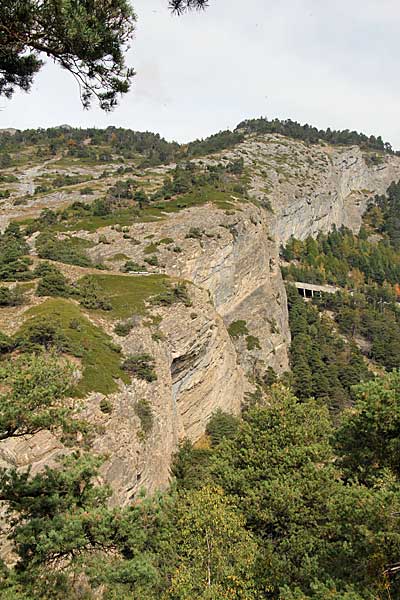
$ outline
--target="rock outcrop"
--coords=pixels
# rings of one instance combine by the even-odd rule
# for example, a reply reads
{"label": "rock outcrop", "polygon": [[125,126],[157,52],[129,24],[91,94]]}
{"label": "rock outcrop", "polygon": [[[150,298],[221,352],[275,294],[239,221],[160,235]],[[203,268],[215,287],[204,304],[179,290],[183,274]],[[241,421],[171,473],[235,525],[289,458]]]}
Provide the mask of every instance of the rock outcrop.
{"label": "rock outcrop", "polygon": [[361,224],[361,218],[369,199],[376,194],[384,193],[392,181],[400,179],[400,157],[390,155],[380,156],[374,161],[375,153],[364,152],[357,146],[346,147],[330,146],[326,144],[312,145],[278,135],[250,136],[239,146],[225,156],[229,159],[242,157],[251,175],[250,194],[269,208],[269,220],[272,232],[278,243],[284,243],[292,235],[302,240],[309,235],[315,235],[322,231],[329,231],[333,225],[339,226],[344,225],[357,232]]}
{"label": "rock outcrop", "polygon": [[[188,285],[192,305],[177,304],[167,308],[157,308],[152,311],[152,318],[146,317],[138,320],[128,337],[118,338],[113,333],[112,323],[104,323],[104,328],[121,344],[124,355],[147,353],[154,357],[157,380],[151,383],[133,378],[130,384],[120,383],[120,391],[107,397],[111,409],[105,413],[101,409],[102,394],[94,393],[85,399],[84,416],[95,426],[98,432],[92,448],[107,458],[102,470],[105,481],[111,484],[113,491],[113,503],[123,504],[129,501],[141,487],[153,491],[167,485],[171,458],[184,436],[196,441],[204,432],[205,426],[213,412],[218,409],[235,414],[239,412],[246,384],[243,371],[238,363],[236,352],[223,322],[209,301],[207,292]],[[67,451],[50,432],[42,432],[26,440],[20,438],[0,444],[0,464],[21,467],[32,465],[34,472],[53,461],[57,456]],[[150,412],[150,423],[144,429],[138,406],[145,404]]]}
{"label": "rock outcrop", "polygon": [[[222,321],[207,300],[207,293],[191,286],[190,293],[193,305],[188,308],[181,304],[165,309],[158,309],[157,341],[153,339],[152,330],[146,321],[138,325],[122,342],[122,351],[127,354],[147,352],[155,358],[157,380],[152,384],[135,379],[110,398],[113,408],[111,414],[106,416],[98,409],[102,396],[95,394],[89,401],[88,409],[91,421],[95,420],[104,431],[95,441],[94,450],[109,456],[103,470],[104,477],[114,490],[113,502],[120,504],[128,502],[142,486],[150,492],[165,486],[169,480],[171,457],[184,437],[196,441],[204,432],[205,426],[214,411],[218,409],[237,415],[240,410],[245,384],[244,374],[237,361],[236,353]],[[152,424],[148,432],[144,431],[137,408],[143,401],[151,408]]]}
{"label": "rock outcrop", "polygon": [[[167,307],[151,307],[150,316],[138,318],[130,334],[122,339],[115,335],[112,322],[103,321],[101,325],[121,346],[123,354],[150,353],[156,361],[157,381],[150,383],[134,379],[109,397],[111,413],[100,410],[101,394],[91,394],[85,401],[85,414],[99,429],[93,448],[108,457],[103,468],[103,478],[113,486],[113,503],[127,504],[142,486],[151,491],[164,487],[168,482],[171,457],[182,438],[187,437],[194,441],[200,438],[212,413],[218,409],[237,414],[254,375],[262,376],[269,366],[281,373],[287,370],[290,339],[286,296],[279,266],[279,246],[292,235],[301,238],[342,225],[358,230],[365,207],[373,194],[385,192],[391,181],[400,179],[400,158],[387,155],[376,160],[356,147],[311,146],[277,135],[250,136],[237,147],[205,160],[211,163],[243,158],[250,196],[249,202],[240,202],[233,196],[233,207],[220,208],[210,203],[167,214],[151,222],[135,224],[123,229],[104,227],[95,232],[79,231],[77,235],[94,243],[89,252],[94,263],[106,263],[115,272],[129,259],[141,265],[152,254],[157,257],[148,271],[164,273],[177,282],[186,281],[192,306],[180,302]],[[36,470],[65,450],[57,439],[48,432],[39,434],[29,441],[20,440],[0,445],[0,462],[20,467],[31,463]],[[141,402],[151,409],[151,427],[143,428],[138,408]],[[13,215],[11,206],[0,218],[9,220]],[[24,211],[37,201],[33,196]],[[62,200],[52,196],[55,205]]]}
{"label": "rock outcrop", "polygon": [[[290,337],[285,291],[279,267],[277,247],[270,234],[270,230],[264,210],[247,202],[234,211],[224,211],[209,205],[194,208],[173,214],[165,221],[135,225],[129,228],[130,235],[136,241],[134,245],[120,233],[111,230],[101,233],[108,238],[108,245],[96,245],[91,251],[94,261],[105,261],[115,256],[117,251],[139,263],[145,260],[149,242],[156,248],[159,266],[153,269],[191,282],[209,293],[210,301],[227,326],[237,320],[245,320],[249,335],[254,337],[256,347],[249,350],[243,340],[237,340],[240,362],[248,374],[254,374],[254,370],[261,372],[271,365],[279,374],[288,369],[288,357],[287,353]],[[85,236],[89,239],[97,238],[98,234]],[[165,245],[164,240],[171,240]]]}

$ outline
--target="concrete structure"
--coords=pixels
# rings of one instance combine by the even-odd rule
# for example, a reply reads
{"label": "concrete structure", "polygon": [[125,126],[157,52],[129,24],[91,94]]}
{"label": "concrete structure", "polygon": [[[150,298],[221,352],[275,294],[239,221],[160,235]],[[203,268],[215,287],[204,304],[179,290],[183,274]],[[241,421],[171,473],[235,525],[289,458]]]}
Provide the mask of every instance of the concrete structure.
{"label": "concrete structure", "polygon": [[300,294],[305,298],[312,298],[316,295],[321,296],[322,292],[323,293],[333,294],[341,290],[339,288],[334,286],[328,285],[320,285],[301,282],[291,282],[291,284],[295,286],[298,290]]}

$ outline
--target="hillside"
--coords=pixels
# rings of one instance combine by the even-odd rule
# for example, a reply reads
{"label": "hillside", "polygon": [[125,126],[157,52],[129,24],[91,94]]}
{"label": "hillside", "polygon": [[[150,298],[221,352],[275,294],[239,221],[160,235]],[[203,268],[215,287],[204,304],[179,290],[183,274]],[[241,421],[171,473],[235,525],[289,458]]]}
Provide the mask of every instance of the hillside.
{"label": "hillside", "polygon": [[[2,172],[0,218],[4,228],[8,222],[20,223],[28,244],[33,269],[40,260],[50,259],[72,284],[89,275],[111,302],[113,310],[89,309],[72,298],[52,299],[35,294],[38,276],[20,286],[26,289],[24,302],[18,307],[2,309],[0,328],[6,335],[15,335],[34,319],[53,317],[68,336],[68,320],[75,316],[122,348],[120,362],[129,355],[149,354],[154,361],[158,380],[150,383],[134,379],[123,382],[113,364],[118,362],[110,352],[79,359],[86,411],[105,431],[95,443],[94,449],[111,454],[103,473],[112,484],[116,503],[126,502],[143,485],[151,491],[168,482],[170,456],[185,435],[194,441],[203,434],[208,419],[217,408],[237,414],[246,394],[270,367],[279,374],[287,371],[290,340],[286,296],[279,266],[279,246],[292,235],[301,239],[343,224],[357,231],[367,202],[375,193],[384,193],[392,180],[400,178],[400,157],[354,146],[334,146],[324,143],[312,144],[276,134],[251,133],[220,141],[229,148],[192,160],[189,166],[176,169],[175,164],[147,166],[155,147],[160,146],[175,155],[184,151],[147,133],[128,150],[122,147],[130,132],[107,135],[55,130],[48,136],[43,132],[14,136],[3,135],[3,162],[11,162]],[[59,441],[41,432],[27,457],[23,441],[18,440],[1,453],[4,460],[17,464],[40,463],[59,452]],[[140,400],[148,402],[153,413],[153,429],[143,438],[135,408]],[[162,295],[184,284],[187,300]],[[110,414],[103,414],[99,408],[104,397],[114,406]],[[130,330],[119,336],[115,329],[118,323],[131,322]],[[142,208],[135,195],[140,191],[145,197]],[[89,366],[104,375],[88,374]],[[13,286],[11,275],[4,285]]]}
{"label": "hillside", "polygon": [[[157,135],[110,128],[106,130],[77,130],[66,128],[0,134],[0,343],[4,362],[34,352],[54,354],[72,365],[73,375],[67,396],[80,405],[79,417],[89,424],[88,441],[80,430],[42,427],[31,434],[0,441],[1,467],[31,467],[34,475],[87,443],[92,455],[106,457],[99,468],[99,480],[112,488],[108,507],[131,507],[145,489],[149,494],[169,487],[172,458],[185,438],[192,442],[190,460],[199,461],[197,477],[213,477],[222,465],[207,466],[209,438],[204,433],[217,414],[237,415],[271,392],[271,384],[280,379],[305,403],[311,395],[327,406],[335,424],[344,408],[355,404],[354,385],[400,366],[400,330],[396,291],[399,282],[396,211],[390,204],[392,183],[400,180],[400,157],[382,140],[347,132],[320,132],[291,123],[242,122],[237,129],[183,146],[163,140]],[[343,291],[306,304],[290,286],[286,290],[284,279],[336,285]],[[294,407],[286,391],[281,402],[300,419],[304,409]],[[222,473],[216,481],[227,490],[230,484]],[[185,479],[187,465],[183,456],[183,487],[192,488]],[[317,412],[312,427],[328,417]],[[215,460],[234,460],[220,452]],[[307,596],[284,596],[294,600]]]}

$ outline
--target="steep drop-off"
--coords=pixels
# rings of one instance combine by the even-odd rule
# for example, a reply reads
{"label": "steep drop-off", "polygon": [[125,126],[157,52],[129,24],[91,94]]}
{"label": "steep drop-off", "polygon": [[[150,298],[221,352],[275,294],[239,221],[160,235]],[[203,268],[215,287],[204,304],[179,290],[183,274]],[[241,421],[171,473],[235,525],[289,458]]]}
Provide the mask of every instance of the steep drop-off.
{"label": "steep drop-off", "polygon": [[[118,337],[114,331],[115,320],[86,315],[121,345],[123,356],[145,352],[154,357],[157,380],[151,383],[135,379],[129,384],[120,383],[119,391],[107,395],[113,409],[107,414],[99,409],[103,394],[93,392],[85,400],[84,414],[98,427],[93,449],[108,456],[102,474],[114,489],[113,503],[126,504],[142,487],[152,491],[167,484],[171,457],[181,439],[188,437],[195,442],[203,434],[208,420],[216,409],[238,413],[246,391],[252,389],[252,379],[272,366],[279,374],[288,369],[288,353],[290,338],[285,290],[279,267],[279,246],[292,235],[302,238],[343,224],[355,230],[359,228],[362,214],[371,195],[384,192],[392,180],[400,179],[400,158],[381,155],[377,164],[357,147],[333,147],[326,145],[312,145],[275,135],[252,136],[233,149],[205,158],[202,163],[226,162],[243,157],[250,201],[240,202],[232,195],[233,208],[221,209],[210,203],[180,210],[145,223],[134,223],[124,228],[102,227],[91,231],[79,230],[72,234],[93,243],[88,252],[94,263],[104,262],[116,273],[128,259],[142,264],[150,254],[156,255],[158,265],[148,267],[149,272],[166,274],[174,281],[187,282],[191,305],[178,302],[168,306],[151,306],[145,316],[132,314],[136,324],[127,337]],[[4,464],[43,466],[64,450],[59,441],[48,433],[41,433],[29,440],[19,440],[0,445],[0,455]],[[16,217],[33,215],[46,205],[46,195],[22,205],[5,203],[0,216],[2,224]],[[25,319],[28,307],[0,314],[2,329],[12,334]],[[145,433],[136,409],[141,400],[151,407],[152,427]],[[52,194],[51,207],[65,205],[66,196]],[[67,196],[69,201],[82,199],[78,189]],[[157,175],[157,170],[149,171],[149,180]],[[29,242],[35,255],[34,235]],[[163,175],[169,167],[163,167],[158,171]]]}

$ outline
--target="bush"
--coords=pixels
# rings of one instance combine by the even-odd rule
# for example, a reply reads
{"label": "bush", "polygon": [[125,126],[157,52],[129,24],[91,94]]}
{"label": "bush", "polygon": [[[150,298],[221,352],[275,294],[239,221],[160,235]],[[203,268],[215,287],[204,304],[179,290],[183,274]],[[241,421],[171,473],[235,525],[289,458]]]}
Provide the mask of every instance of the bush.
{"label": "bush", "polygon": [[174,287],[173,292],[175,297],[177,301],[181,301],[184,305],[188,307],[192,306],[192,302],[189,295],[187,287],[188,286],[184,283],[179,283]]}
{"label": "bush", "polygon": [[9,288],[1,286],[0,289],[0,306],[4,307],[9,306],[17,306],[23,304],[24,300],[24,296],[21,288],[19,287]]}
{"label": "bush", "polygon": [[189,239],[190,238],[197,239],[201,239],[203,235],[204,231],[197,227],[191,227],[185,237]]}
{"label": "bush", "polygon": [[94,193],[94,192],[93,188],[89,187],[85,187],[81,189],[80,192],[81,195],[93,195]]}
{"label": "bush", "polygon": [[121,272],[136,272],[145,271],[147,270],[145,266],[144,265],[140,265],[132,260],[127,260],[121,268]]}
{"label": "bush", "polygon": [[150,302],[155,305],[164,306],[169,306],[179,301],[184,303],[186,307],[192,306],[192,303],[188,293],[186,283],[180,283],[175,286],[151,298]]}
{"label": "bush", "polygon": [[0,234],[0,280],[6,281],[21,280],[28,280],[34,278],[33,274],[29,269],[31,262],[25,255],[29,253],[29,248],[24,239],[19,226],[12,222],[3,234]]}
{"label": "bush", "polygon": [[153,255],[153,256],[148,257],[144,259],[145,262],[151,266],[157,266],[159,265],[157,256]]}
{"label": "bush", "polygon": [[102,412],[106,414],[111,414],[113,410],[113,405],[111,401],[107,398],[102,398],[100,402],[99,407]]}
{"label": "bush", "polygon": [[81,324],[79,320],[77,319],[71,319],[70,323],[69,324],[69,328],[74,330],[79,331],[81,330]]}
{"label": "bush", "polygon": [[33,272],[34,276],[37,277],[41,277],[51,272],[60,272],[58,268],[53,264],[46,261],[42,262],[40,262],[35,268]]}
{"label": "bush", "polygon": [[84,250],[77,245],[75,238],[59,240],[55,235],[48,233],[41,233],[36,240],[36,249],[40,258],[62,262],[67,264],[71,264],[86,267],[92,266],[92,262],[85,253]]}
{"label": "bush", "polygon": [[106,311],[112,310],[112,305],[110,301],[93,277],[88,276],[83,279],[79,285],[78,292],[80,299],[80,304],[86,308],[94,310],[98,310],[98,309]]}
{"label": "bush", "polygon": [[16,338],[16,345],[24,351],[33,352],[39,351],[43,349],[47,350],[54,349],[60,352],[66,352],[70,351],[70,345],[61,328],[59,323],[47,318],[38,318],[26,326],[21,334]]}
{"label": "bush", "polygon": [[151,432],[153,425],[154,421],[153,412],[150,403],[146,399],[142,399],[137,401],[134,408],[135,414],[139,417],[141,425],[142,430],[145,436]]}
{"label": "bush", "polygon": [[229,335],[233,338],[236,338],[240,336],[246,335],[249,333],[247,327],[246,321],[244,320],[236,320],[238,321],[234,321],[229,325],[228,330]]}
{"label": "bush", "polygon": [[157,375],[154,369],[155,363],[154,359],[150,354],[144,353],[130,356],[126,358],[122,365],[122,369],[129,373],[133,377],[144,380],[150,382],[157,380]]}
{"label": "bush", "polygon": [[146,254],[152,254],[158,252],[158,246],[156,243],[152,242],[144,248],[143,253]]}
{"label": "bush", "polygon": [[92,204],[92,212],[93,216],[100,216],[100,217],[109,215],[111,211],[111,209],[108,203],[103,199],[95,199],[93,203]]}
{"label": "bush", "polygon": [[274,384],[278,381],[278,378],[276,373],[274,369],[270,366],[269,366],[266,371],[263,377],[263,382],[266,386],[270,386]]}
{"label": "bush", "polygon": [[7,335],[0,331],[0,354],[4,354],[12,351],[15,345],[12,339],[8,336]]}
{"label": "bush", "polygon": [[54,268],[53,269],[44,274],[38,284],[36,291],[36,296],[44,296],[67,297],[71,294],[71,289],[67,280],[60,270]]}
{"label": "bush", "polygon": [[247,350],[252,351],[250,350],[257,349],[261,349],[259,338],[251,335],[248,335],[246,338],[246,344]]}
{"label": "bush", "polygon": [[115,325],[114,330],[115,333],[120,336],[123,337],[127,336],[133,328],[134,326],[132,322],[130,321],[120,321]]}

